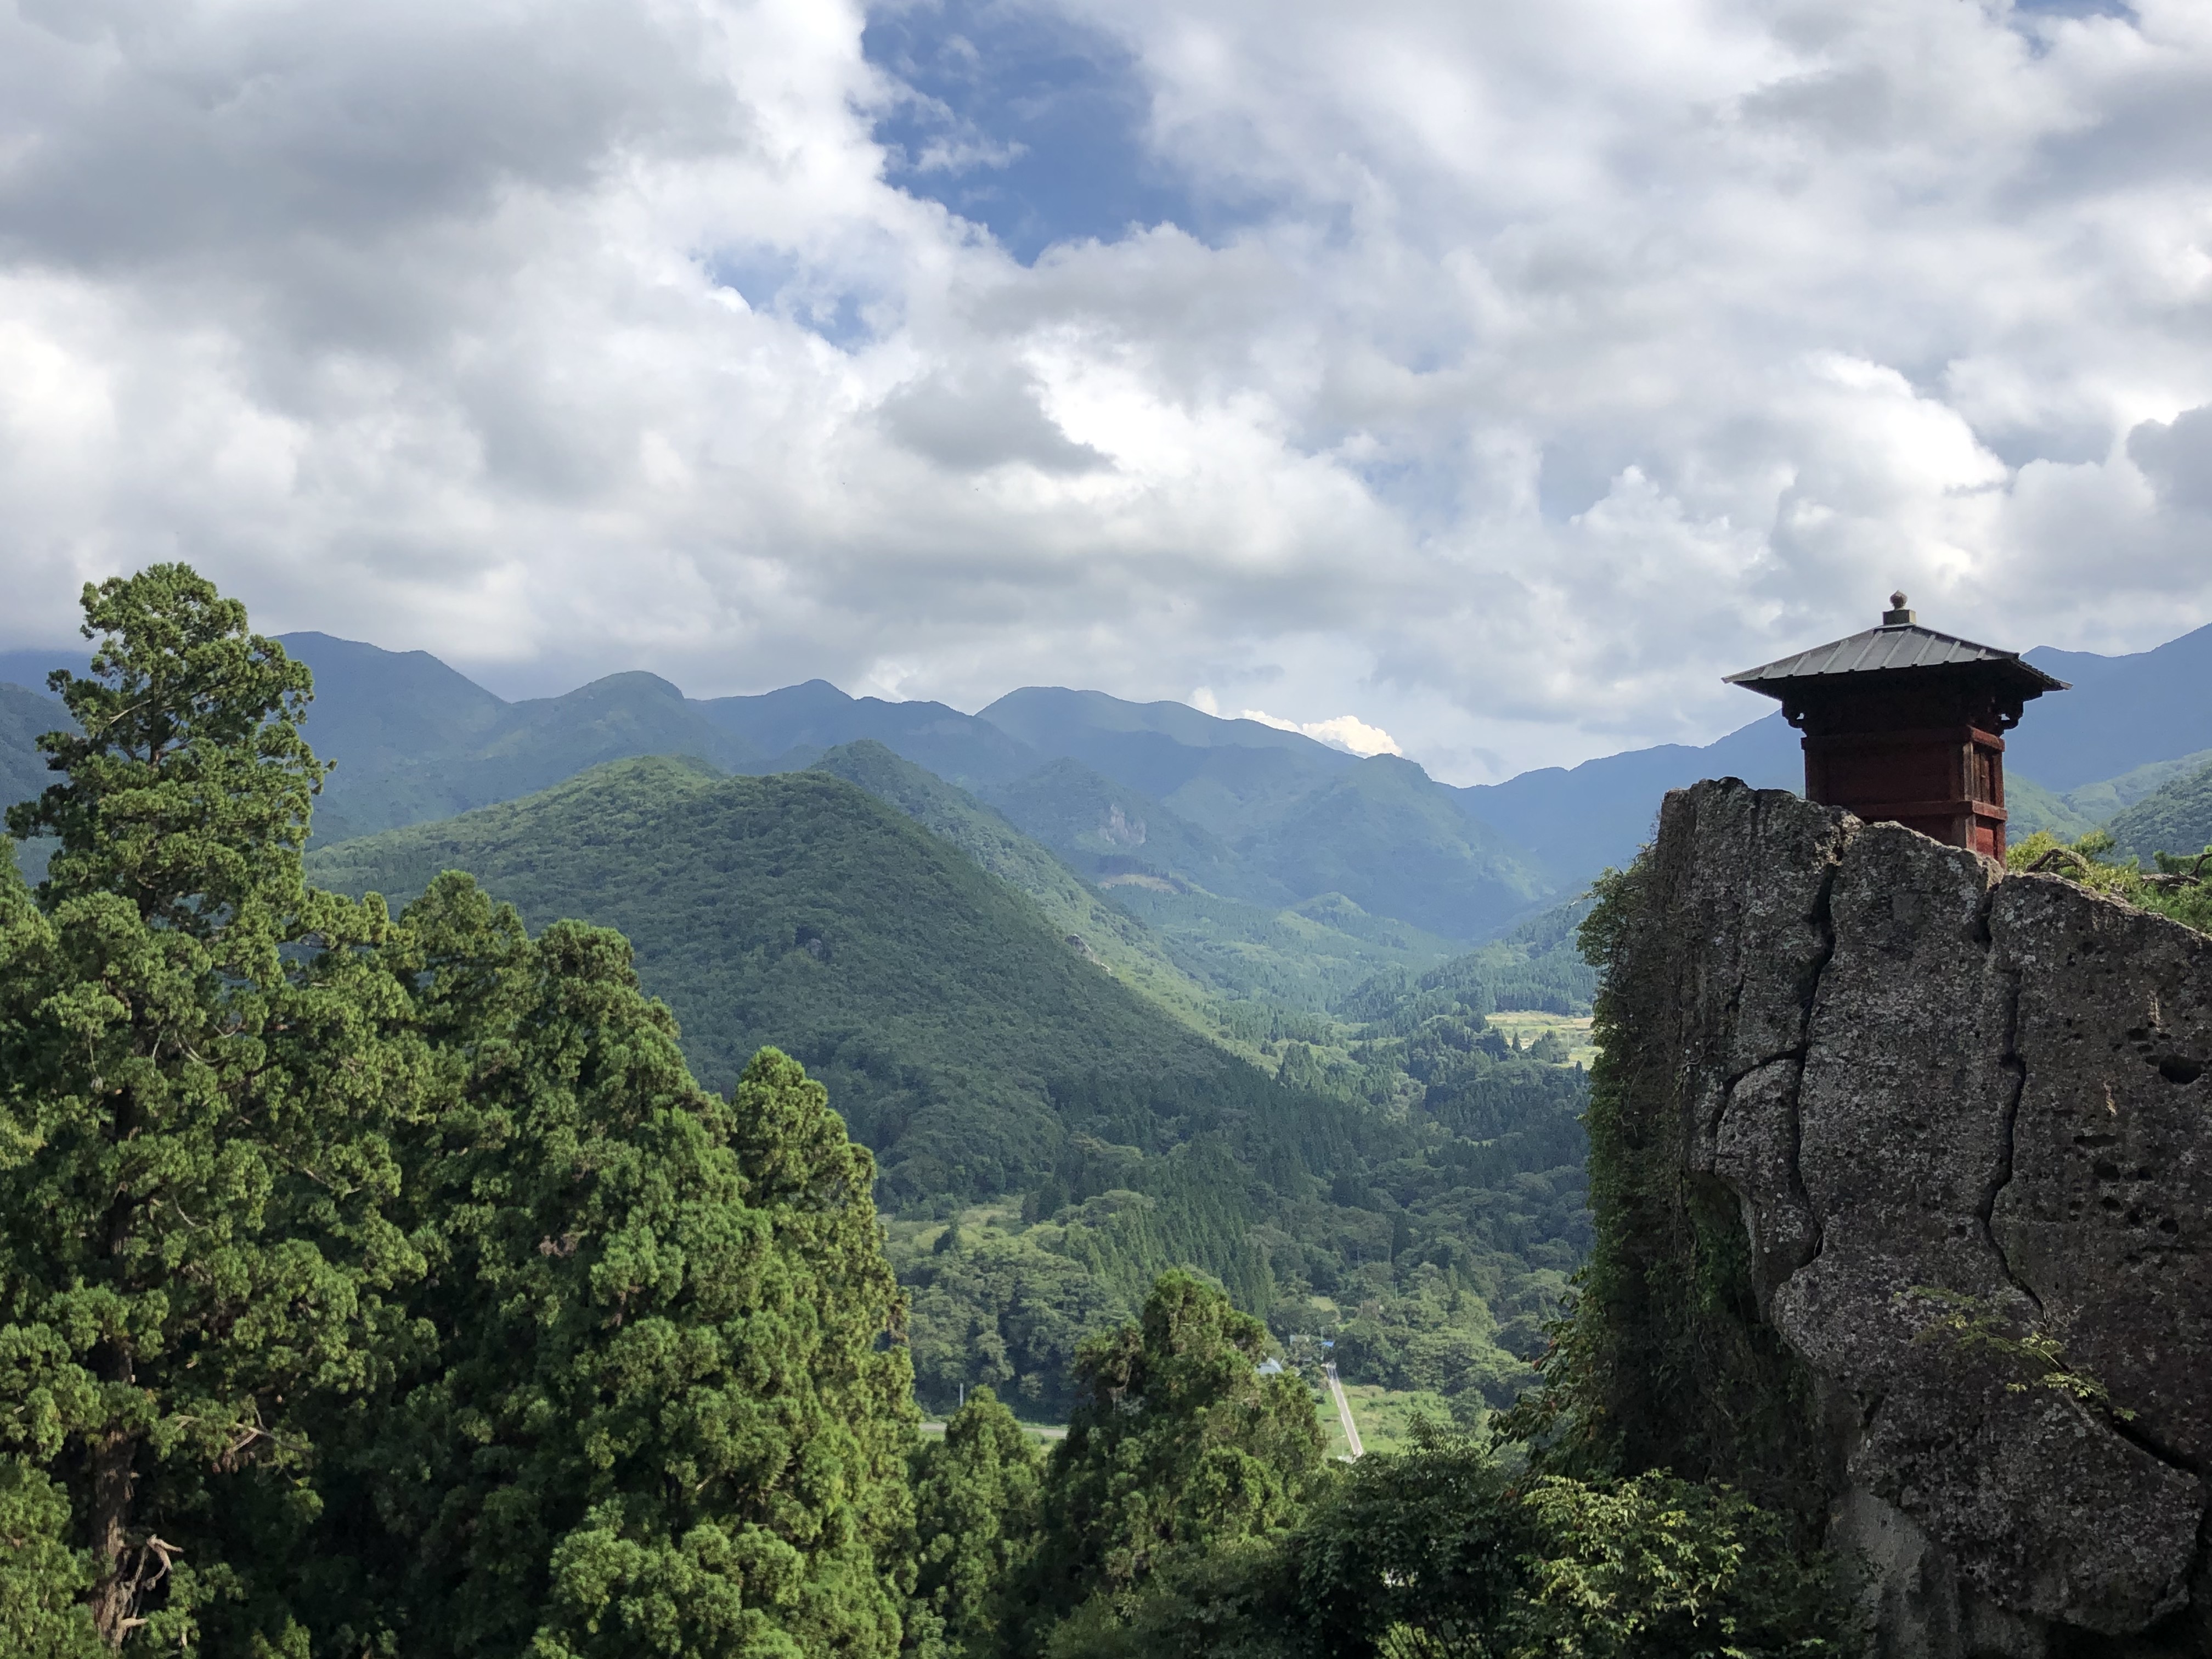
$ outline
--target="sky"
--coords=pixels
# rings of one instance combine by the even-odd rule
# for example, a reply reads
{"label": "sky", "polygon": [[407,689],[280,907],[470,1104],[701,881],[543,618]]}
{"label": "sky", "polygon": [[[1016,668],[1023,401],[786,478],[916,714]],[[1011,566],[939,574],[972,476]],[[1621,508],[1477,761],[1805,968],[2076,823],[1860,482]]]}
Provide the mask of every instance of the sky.
{"label": "sky", "polygon": [[980,707],[1019,684],[1072,684],[1293,724],[1358,752],[1401,750],[1460,784],[1660,741],[1706,741],[1764,711],[1718,676],[1868,626],[1899,586],[1929,624],[2007,647],[2138,651],[2212,619],[2212,0],[2019,5],[1972,0],[0,0],[0,647],[68,640],[82,580],[182,558],[250,604],[256,623],[429,650],[510,696],[646,667],[703,696],[825,678],[852,692]]}

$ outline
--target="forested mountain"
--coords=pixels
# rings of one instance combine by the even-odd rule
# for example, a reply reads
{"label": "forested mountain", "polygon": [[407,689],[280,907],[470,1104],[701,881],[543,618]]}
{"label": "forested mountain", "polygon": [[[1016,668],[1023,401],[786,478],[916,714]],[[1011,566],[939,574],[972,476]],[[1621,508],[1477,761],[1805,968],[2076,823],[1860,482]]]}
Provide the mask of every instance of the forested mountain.
{"label": "forested mountain", "polygon": [[2139,797],[2103,825],[2120,853],[2135,854],[2148,866],[2159,852],[2191,857],[2212,846],[2212,755],[2191,757],[2202,763],[2192,769],[2177,772],[2156,788]]}
{"label": "forested mountain", "polygon": [[566,916],[619,928],[635,943],[643,981],[677,1013],[692,1066],[703,1078],[731,1079],[763,1043],[783,1048],[829,1084],[848,1124],[878,1152],[889,1191],[900,1197],[1016,1191],[1042,1178],[1068,1131],[1055,1104],[1057,1091],[1096,1075],[1141,1094],[1172,1078],[1198,1088],[1236,1062],[1157,1012],[1053,928],[1040,910],[955,849],[864,791],[824,771],[729,778],[698,763],[653,758],[610,763],[527,799],[325,848],[310,859],[313,879],[338,891],[411,898],[442,869],[467,869],[535,927]]}
{"label": "forested mountain", "polygon": [[763,695],[710,699],[695,706],[720,728],[739,737],[770,759],[762,769],[792,769],[809,764],[830,748],[858,741],[875,741],[940,776],[968,787],[1006,780],[1035,768],[1042,757],[991,723],[939,703],[851,697],[826,682],[816,680]]}
{"label": "forested mountain", "polygon": [[[280,641],[319,676],[307,726],[336,769],[318,804],[319,843],[434,819],[532,793],[606,760],[649,754],[691,755],[729,771],[765,774],[804,769],[838,745],[872,740],[946,780],[978,791],[1003,791],[1018,821],[1056,827],[1036,837],[1079,862],[1085,842],[1120,833],[1104,791],[1156,792],[1166,799],[1135,813],[1157,827],[1150,861],[1212,894],[1275,909],[1341,892],[1363,909],[1463,945],[1534,909],[1553,893],[1532,859],[1454,805],[1455,796],[1412,764],[1386,757],[1364,762],[1300,735],[1172,705],[1133,706],[1094,693],[1018,692],[976,717],[938,704],[853,698],[819,680],[759,696],[693,700],[650,673],[615,674],[561,696],[507,703],[422,653],[394,653],[312,633]],[[78,655],[14,653],[0,668],[41,682],[48,659],[82,665]]]}
{"label": "forested mountain", "polygon": [[988,872],[1030,897],[1072,948],[1102,965],[1137,992],[1212,1039],[1235,1041],[1223,1028],[1217,1006],[1220,988],[1188,973],[1161,937],[1087,884],[1050,851],[963,790],[870,738],[828,750],[810,769],[830,772],[864,789],[962,850]]}

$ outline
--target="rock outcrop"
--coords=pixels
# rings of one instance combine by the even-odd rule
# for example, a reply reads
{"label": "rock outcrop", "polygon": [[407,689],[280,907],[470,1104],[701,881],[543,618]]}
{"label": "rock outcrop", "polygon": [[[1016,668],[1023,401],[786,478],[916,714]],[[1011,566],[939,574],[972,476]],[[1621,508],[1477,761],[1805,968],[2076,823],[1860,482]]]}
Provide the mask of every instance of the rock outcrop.
{"label": "rock outcrop", "polygon": [[1666,1050],[1642,1056],[1671,1121],[1647,1126],[1649,1155],[1680,1159],[1686,1182],[1720,1182],[1741,1206],[1752,1301],[1809,1374],[1826,1445],[1831,1543],[1864,1556],[1884,1655],[1911,1659],[2212,1654],[2212,1590],[2206,1528],[2212,1429],[2212,939],[2051,877],[2021,875],[1922,836],[1729,780],[1670,794],[1638,880],[1641,922],[1613,967],[1652,1008]]}

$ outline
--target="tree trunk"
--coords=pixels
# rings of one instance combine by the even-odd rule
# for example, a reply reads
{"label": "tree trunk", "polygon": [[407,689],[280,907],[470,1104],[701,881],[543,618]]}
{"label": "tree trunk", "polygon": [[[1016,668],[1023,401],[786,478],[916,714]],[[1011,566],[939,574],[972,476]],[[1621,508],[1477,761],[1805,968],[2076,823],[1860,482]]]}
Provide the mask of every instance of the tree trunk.
{"label": "tree trunk", "polygon": [[92,1595],[92,1612],[97,1633],[110,1646],[119,1646],[130,1626],[138,1595],[138,1553],[129,1548],[128,1534],[135,1481],[136,1435],[117,1429],[109,1431],[94,1443],[93,1461],[92,1547],[100,1573]]}

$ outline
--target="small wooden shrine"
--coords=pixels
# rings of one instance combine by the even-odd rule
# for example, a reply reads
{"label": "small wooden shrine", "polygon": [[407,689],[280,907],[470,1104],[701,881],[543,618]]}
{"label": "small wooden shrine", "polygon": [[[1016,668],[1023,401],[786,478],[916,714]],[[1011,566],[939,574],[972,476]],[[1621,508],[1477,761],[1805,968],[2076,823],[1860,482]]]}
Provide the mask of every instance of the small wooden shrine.
{"label": "small wooden shrine", "polygon": [[2008,653],[1920,627],[1899,592],[1876,629],[1729,677],[1726,681],[1778,700],[1790,725],[1803,732],[1808,799],[1847,808],[1868,821],[1894,821],[1939,840],[2002,860],[2006,840],[2002,734],[2017,725],[2027,701],[2068,686]]}

